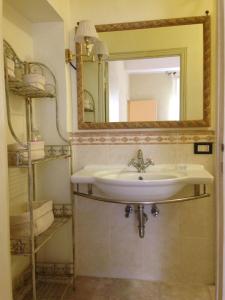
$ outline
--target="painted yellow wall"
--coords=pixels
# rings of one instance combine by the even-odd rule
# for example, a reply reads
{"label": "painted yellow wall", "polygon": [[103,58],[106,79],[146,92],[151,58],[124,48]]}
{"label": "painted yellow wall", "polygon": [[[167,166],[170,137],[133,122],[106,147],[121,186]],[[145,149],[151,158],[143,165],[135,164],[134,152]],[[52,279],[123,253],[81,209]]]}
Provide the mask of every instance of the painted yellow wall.
{"label": "painted yellow wall", "polygon": [[58,14],[62,19],[64,24],[65,39],[65,43],[67,44],[69,43],[70,35],[70,26],[71,28],[70,21],[71,10],[70,7],[70,0],[46,0]]}
{"label": "painted yellow wall", "polygon": [[[3,65],[1,62],[0,67],[0,130],[0,154],[0,189],[1,193],[0,210],[0,242],[1,240],[0,252],[0,299],[8,300],[12,300],[11,285],[11,279],[10,258],[9,235],[9,213],[8,190],[8,178],[7,165],[6,132],[6,128],[7,124],[6,119],[6,111],[5,102],[4,85]],[[0,41],[3,37],[2,30],[2,18],[0,18]],[[2,42],[0,48],[0,60],[3,61],[3,53]],[[2,0],[0,0],[0,17],[2,14]]]}
{"label": "painted yellow wall", "polygon": [[31,22],[29,21],[25,18],[9,5],[8,6],[6,2],[4,2],[3,9],[3,33],[4,39],[10,43],[13,47],[16,46],[17,55],[19,56],[21,60],[31,60],[33,57],[33,50],[32,31]]}
{"label": "painted yellow wall", "polygon": [[108,0],[71,0],[71,20],[74,25],[76,20],[85,19],[92,19],[96,24],[118,22],[145,20],[165,18],[181,17],[203,15],[205,10],[209,10],[213,15],[215,11],[215,0],[190,0],[186,1],[176,0],[160,0],[156,1],[152,0],[143,0],[139,1],[133,0],[116,0],[112,1]]}
{"label": "painted yellow wall", "polygon": [[[46,0],[58,14],[59,14],[63,21],[64,31],[64,48],[73,48],[73,46],[69,46],[74,44],[74,39],[71,27],[71,17],[70,19],[71,13],[70,0]],[[67,126],[67,131],[71,132],[72,130],[72,109],[73,111],[71,104],[72,103],[71,98],[71,78],[70,67],[69,65],[65,65],[65,70],[62,71],[66,73],[66,92],[67,96],[65,100],[66,106],[67,115],[66,116],[67,121],[66,128]],[[74,74],[72,74],[73,81],[74,83]],[[62,58],[64,61],[64,52]]]}
{"label": "painted yellow wall", "polygon": [[64,21],[67,21],[69,19],[70,5],[70,0],[47,0],[47,1],[56,11],[61,17]]}

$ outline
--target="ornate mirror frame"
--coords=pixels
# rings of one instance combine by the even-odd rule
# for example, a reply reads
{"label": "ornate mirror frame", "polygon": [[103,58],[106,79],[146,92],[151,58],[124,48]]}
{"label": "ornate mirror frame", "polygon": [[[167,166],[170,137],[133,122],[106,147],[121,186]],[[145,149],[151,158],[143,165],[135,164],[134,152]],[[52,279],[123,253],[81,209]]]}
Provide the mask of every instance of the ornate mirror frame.
{"label": "ornate mirror frame", "polygon": [[182,18],[166,19],[147,21],[134,22],[99,25],[96,26],[97,32],[103,32],[118,31],[140,29],[175,26],[184,25],[203,24],[203,65],[204,69],[203,76],[203,119],[201,120],[168,121],[157,121],[135,122],[110,122],[106,123],[100,122],[84,122],[83,89],[83,62],[81,54],[81,44],[76,43],[77,85],[78,118],[78,129],[121,129],[144,128],[180,128],[203,127],[209,127],[211,122],[210,86],[211,82],[210,78],[211,68],[210,64],[211,58],[211,43],[210,20],[210,16],[205,16],[190,17]]}

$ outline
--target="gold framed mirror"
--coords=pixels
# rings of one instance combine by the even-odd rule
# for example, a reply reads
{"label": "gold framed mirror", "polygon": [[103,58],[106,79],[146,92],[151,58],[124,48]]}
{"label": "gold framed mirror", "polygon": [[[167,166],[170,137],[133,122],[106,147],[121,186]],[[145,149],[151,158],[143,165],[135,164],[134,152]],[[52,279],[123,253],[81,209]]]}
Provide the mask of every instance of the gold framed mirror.
{"label": "gold framed mirror", "polygon": [[[77,83],[78,129],[117,129],[140,128],[174,128],[209,127],[211,119],[210,96],[210,69],[211,49],[210,16],[202,16],[137,22],[97,25],[96,29],[100,37],[108,46],[110,55],[107,61],[95,61],[85,58],[82,54],[82,46],[76,42]],[[91,111],[85,98],[84,91],[90,93],[94,102],[95,112]],[[126,87],[118,87],[125,82],[129,82]],[[118,94],[123,95],[119,99]]]}

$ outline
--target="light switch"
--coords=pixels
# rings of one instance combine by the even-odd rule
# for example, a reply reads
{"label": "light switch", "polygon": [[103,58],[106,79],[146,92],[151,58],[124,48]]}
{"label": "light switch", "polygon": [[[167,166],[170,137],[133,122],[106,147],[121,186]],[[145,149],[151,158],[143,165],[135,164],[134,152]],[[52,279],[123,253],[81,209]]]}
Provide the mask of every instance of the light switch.
{"label": "light switch", "polygon": [[208,142],[209,143],[205,142],[200,142],[202,143],[194,143],[194,154],[212,154],[212,143]]}

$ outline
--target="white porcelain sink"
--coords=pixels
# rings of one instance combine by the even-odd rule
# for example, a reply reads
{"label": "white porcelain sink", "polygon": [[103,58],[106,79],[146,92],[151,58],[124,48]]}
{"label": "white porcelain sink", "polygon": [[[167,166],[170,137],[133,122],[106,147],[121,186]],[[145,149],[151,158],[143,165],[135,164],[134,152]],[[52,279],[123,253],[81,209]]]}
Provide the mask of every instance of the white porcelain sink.
{"label": "white porcelain sink", "polygon": [[126,166],[117,166],[113,165],[109,166],[88,166],[71,176],[72,183],[87,183],[95,185],[105,196],[116,199],[130,201],[157,201],[167,199],[179,192],[183,187],[189,184],[205,184],[213,181],[213,176],[208,172],[205,169],[202,165],[182,164],[164,164],[160,165],[150,166],[145,173],[139,173],[133,169],[129,168]]}

